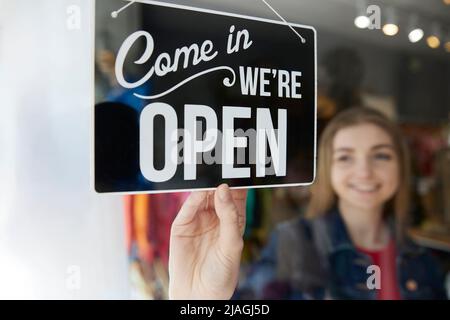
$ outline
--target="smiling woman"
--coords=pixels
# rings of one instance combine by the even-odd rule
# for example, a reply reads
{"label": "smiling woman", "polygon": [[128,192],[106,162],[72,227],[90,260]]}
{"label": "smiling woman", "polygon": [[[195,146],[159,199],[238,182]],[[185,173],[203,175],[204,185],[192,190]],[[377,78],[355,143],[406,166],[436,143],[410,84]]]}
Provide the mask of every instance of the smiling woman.
{"label": "smiling woman", "polygon": [[[398,128],[381,114],[373,110],[364,108],[356,108],[342,113],[331,122],[322,135],[319,149],[318,178],[312,190],[313,195],[308,210],[308,216],[314,216],[321,215],[331,208],[342,195],[347,195],[343,190],[341,194],[338,190],[342,190],[346,183],[355,186],[357,181],[359,189],[364,189],[382,186],[377,181],[375,174],[382,175],[388,170],[389,187],[384,184],[384,188],[392,188],[388,191],[383,189],[387,193],[383,196],[384,201],[378,203],[383,212],[395,213],[398,224],[402,225],[408,212],[409,198],[410,161],[408,151]],[[353,180],[344,182],[342,176],[349,172]]]}
{"label": "smiling woman", "polygon": [[333,155],[331,169],[331,184],[338,197],[342,212],[354,213],[356,218],[361,216],[360,211],[368,211],[367,218],[380,219],[377,215],[382,214],[384,204],[393,197],[399,185],[399,167],[397,154],[391,136],[375,124],[364,123],[341,129],[335,136],[333,143]]}

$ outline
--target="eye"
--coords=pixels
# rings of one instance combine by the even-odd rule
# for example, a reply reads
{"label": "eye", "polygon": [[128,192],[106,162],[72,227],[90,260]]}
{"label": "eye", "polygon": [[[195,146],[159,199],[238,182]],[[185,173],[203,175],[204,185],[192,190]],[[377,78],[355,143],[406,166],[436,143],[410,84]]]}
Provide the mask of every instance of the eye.
{"label": "eye", "polygon": [[378,160],[388,161],[392,159],[392,155],[388,153],[378,152],[380,153],[376,153],[374,156],[375,159]]}
{"label": "eye", "polygon": [[348,162],[352,159],[351,158],[349,155],[341,155],[337,157],[336,156],[335,161],[343,163]]}

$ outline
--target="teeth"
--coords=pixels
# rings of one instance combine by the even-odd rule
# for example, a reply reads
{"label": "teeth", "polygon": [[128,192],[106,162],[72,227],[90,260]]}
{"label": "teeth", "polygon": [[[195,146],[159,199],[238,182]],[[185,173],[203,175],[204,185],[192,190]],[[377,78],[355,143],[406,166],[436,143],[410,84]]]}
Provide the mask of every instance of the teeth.
{"label": "teeth", "polygon": [[351,185],[352,188],[358,190],[356,191],[367,192],[372,192],[377,190],[378,188],[379,187],[375,185],[373,186],[357,186]]}

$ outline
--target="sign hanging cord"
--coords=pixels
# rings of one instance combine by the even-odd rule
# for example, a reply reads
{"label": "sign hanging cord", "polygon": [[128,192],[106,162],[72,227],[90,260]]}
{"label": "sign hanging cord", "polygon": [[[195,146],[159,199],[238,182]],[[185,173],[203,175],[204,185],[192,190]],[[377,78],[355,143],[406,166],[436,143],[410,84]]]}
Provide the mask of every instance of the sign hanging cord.
{"label": "sign hanging cord", "polygon": [[[276,10],[265,0],[261,0],[264,4],[282,20],[285,24],[287,26],[299,37],[302,43],[304,43],[307,41],[289,24]],[[127,8],[136,2],[137,1],[131,1],[118,10],[111,13],[112,18],[117,18],[119,13]]]}
{"label": "sign hanging cord", "polygon": [[137,1],[130,1],[129,3],[123,6],[123,7],[116,11],[114,11],[111,13],[111,17],[113,18],[117,18],[119,13],[127,8],[136,2]]}
{"label": "sign hanging cord", "polygon": [[302,43],[305,43],[306,41],[289,23],[274,9],[271,5],[264,0],[261,0],[264,4],[276,14],[291,30],[300,38]]}

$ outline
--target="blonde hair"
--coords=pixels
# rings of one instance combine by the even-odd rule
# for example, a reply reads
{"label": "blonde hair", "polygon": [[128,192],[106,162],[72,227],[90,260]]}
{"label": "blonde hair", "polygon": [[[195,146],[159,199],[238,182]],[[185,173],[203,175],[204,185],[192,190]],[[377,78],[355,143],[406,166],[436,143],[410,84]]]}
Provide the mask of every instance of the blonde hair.
{"label": "blonde hair", "polygon": [[331,120],[321,135],[318,152],[318,163],[316,179],[311,188],[311,198],[306,213],[307,217],[316,217],[327,213],[330,209],[336,205],[337,197],[331,185],[331,170],[334,138],[338,131],[344,128],[361,124],[367,123],[375,125],[382,129],[391,137],[398,160],[399,168],[399,186],[397,191],[393,197],[388,201],[384,207],[385,216],[394,214],[398,232],[402,235],[409,209],[410,193],[410,167],[409,152],[398,127],[381,113],[375,110],[364,107],[357,107],[343,111]]}

